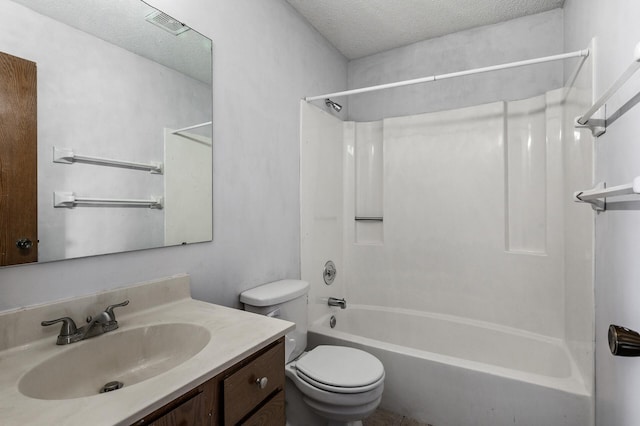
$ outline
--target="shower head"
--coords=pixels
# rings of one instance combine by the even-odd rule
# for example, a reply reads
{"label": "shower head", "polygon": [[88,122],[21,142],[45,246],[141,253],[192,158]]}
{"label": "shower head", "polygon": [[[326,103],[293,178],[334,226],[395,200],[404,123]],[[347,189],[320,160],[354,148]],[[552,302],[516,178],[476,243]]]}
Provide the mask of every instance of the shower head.
{"label": "shower head", "polygon": [[342,108],[343,107],[339,104],[327,98],[326,100],[325,98],[325,105],[332,108],[337,112],[340,112]]}

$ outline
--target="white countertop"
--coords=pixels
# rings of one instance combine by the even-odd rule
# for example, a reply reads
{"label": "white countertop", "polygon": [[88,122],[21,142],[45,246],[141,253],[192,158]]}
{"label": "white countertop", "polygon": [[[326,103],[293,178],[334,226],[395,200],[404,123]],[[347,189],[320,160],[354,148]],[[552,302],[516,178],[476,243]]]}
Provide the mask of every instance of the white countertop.
{"label": "white countertop", "polygon": [[[211,339],[201,351],[183,363],[166,372],[136,384],[111,392],[73,399],[49,400],[30,398],[19,392],[18,384],[22,376],[32,368],[51,357],[72,349],[77,345],[91,345],[92,340],[104,337],[99,336],[80,342],[62,346],[55,345],[55,336],[49,336],[0,351],[0,424],[5,425],[128,425],[150,413],[194,387],[203,383],[249,355],[273,342],[295,327],[293,323],[199,301],[184,297],[180,299],[118,317],[119,329],[105,334],[121,333],[136,327],[168,323],[180,323],[195,324],[206,328],[211,334]],[[41,327],[37,322],[32,327]],[[116,297],[122,297],[121,291]]]}

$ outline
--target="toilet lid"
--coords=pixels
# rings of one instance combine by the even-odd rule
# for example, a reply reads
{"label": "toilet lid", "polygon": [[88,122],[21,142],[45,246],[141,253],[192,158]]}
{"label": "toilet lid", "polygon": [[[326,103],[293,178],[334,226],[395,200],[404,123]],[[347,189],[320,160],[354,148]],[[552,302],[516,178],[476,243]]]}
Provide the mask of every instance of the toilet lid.
{"label": "toilet lid", "polygon": [[311,384],[321,384],[327,390],[335,390],[335,388],[355,388],[359,391],[379,382],[384,376],[384,368],[381,362],[371,354],[358,349],[339,346],[318,346],[296,362],[299,377]]}

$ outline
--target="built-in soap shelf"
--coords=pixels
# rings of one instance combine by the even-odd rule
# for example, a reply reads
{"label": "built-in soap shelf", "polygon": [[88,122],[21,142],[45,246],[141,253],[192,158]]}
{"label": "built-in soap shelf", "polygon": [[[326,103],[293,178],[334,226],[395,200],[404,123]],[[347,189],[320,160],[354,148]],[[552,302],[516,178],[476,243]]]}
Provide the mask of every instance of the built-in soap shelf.
{"label": "built-in soap shelf", "polygon": [[607,198],[628,195],[640,195],[640,176],[636,176],[631,183],[610,187],[606,188],[606,183],[602,182],[597,184],[594,188],[590,190],[578,191],[574,193],[574,202],[581,202],[591,204],[593,209],[597,211],[605,211]]}
{"label": "built-in soap shelf", "polygon": [[379,216],[355,216],[354,220],[357,221],[366,221],[379,222],[383,222],[383,217]]}

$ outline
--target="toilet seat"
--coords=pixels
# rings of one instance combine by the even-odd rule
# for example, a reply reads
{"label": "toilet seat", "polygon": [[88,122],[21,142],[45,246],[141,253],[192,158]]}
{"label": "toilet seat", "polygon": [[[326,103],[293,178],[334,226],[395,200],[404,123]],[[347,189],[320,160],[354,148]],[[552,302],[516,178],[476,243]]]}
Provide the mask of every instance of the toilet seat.
{"label": "toilet seat", "polygon": [[354,348],[338,346],[327,346],[321,345],[310,351],[296,362],[296,370],[298,377],[313,386],[330,392],[348,394],[367,392],[379,386],[384,379],[384,368],[382,364],[377,358],[366,352]]}
{"label": "toilet seat", "polygon": [[296,363],[291,363],[285,366],[285,374],[292,382],[299,391],[303,394],[304,398],[314,400],[323,405],[335,407],[347,407],[364,406],[378,399],[382,395],[384,388],[384,381],[380,381],[377,387],[369,391],[357,393],[342,393],[327,391],[313,385],[302,379],[294,365]]}
{"label": "toilet seat", "polygon": [[379,386],[384,380],[384,375],[377,381],[368,385],[357,387],[339,387],[328,385],[324,383],[320,382],[309,377],[297,369],[297,376],[308,384],[320,389],[331,392],[336,393],[344,394],[361,393],[369,391]]}

